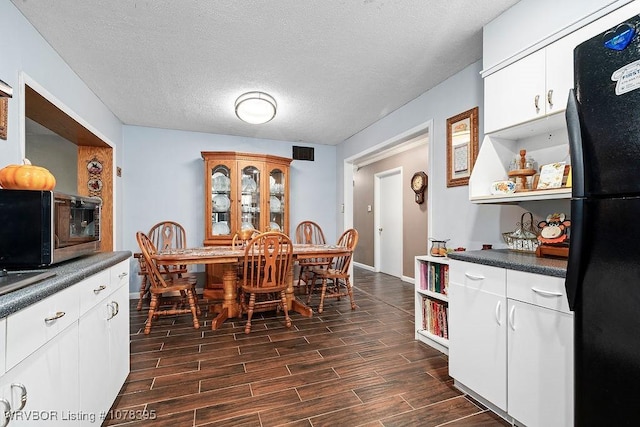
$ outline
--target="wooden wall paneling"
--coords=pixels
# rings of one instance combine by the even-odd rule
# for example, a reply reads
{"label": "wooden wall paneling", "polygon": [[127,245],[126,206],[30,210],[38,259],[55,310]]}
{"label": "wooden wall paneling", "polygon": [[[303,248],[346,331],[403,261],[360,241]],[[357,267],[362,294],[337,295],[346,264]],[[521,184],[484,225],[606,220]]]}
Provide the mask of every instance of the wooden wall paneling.
{"label": "wooden wall paneling", "polygon": [[[101,239],[100,250],[106,252],[113,250],[113,192],[114,188],[113,177],[113,149],[108,147],[84,146],[80,145],[78,149],[78,194],[86,196],[98,196],[102,198],[102,205],[100,222],[101,234]],[[91,173],[87,166],[93,160],[99,161],[103,168],[99,174]],[[101,185],[99,189],[96,187],[96,179],[100,180]]]}

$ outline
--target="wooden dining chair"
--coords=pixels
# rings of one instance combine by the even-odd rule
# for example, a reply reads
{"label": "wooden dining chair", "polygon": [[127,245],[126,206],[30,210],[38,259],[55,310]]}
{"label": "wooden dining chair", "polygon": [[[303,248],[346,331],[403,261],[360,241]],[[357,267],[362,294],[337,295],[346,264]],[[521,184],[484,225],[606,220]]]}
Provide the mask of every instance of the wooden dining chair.
{"label": "wooden dining chair", "polygon": [[[197,298],[196,299],[195,284],[196,282],[193,277],[181,277],[177,275],[168,275],[160,271],[158,267],[151,257],[156,252],[156,248],[150,238],[142,232],[136,232],[136,238],[146,265],[147,277],[150,284],[149,289],[151,297],[147,321],[144,330],[144,334],[149,334],[151,329],[153,319],[163,315],[175,315],[191,313],[194,328],[199,329]],[[170,299],[171,306],[163,308],[161,298]],[[185,298],[189,308],[184,307]]]}
{"label": "wooden dining chair", "polygon": [[[306,220],[298,224],[295,231],[295,242],[299,244],[309,244],[322,245],[326,244],[325,236],[321,228],[316,222]],[[315,267],[326,267],[331,264],[331,258],[311,258],[298,261],[299,269],[298,280],[296,286],[300,289],[301,280],[305,282],[307,293],[309,290],[311,285],[310,280],[313,275],[312,272]]]}
{"label": "wooden dining chair", "polygon": [[346,248],[350,251],[345,255],[337,256],[332,259],[332,263],[328,268],[320,267],[315,267],[312,271],[311,285],[307,299],[307,304],[310,304],[314,289],[317,281],[321,281],[321,292],[318,313],[322,313],[324,306],[324,302],[325,298],[334,298],[339,299],[348,296],[350,300],[352,310],[356,310],[356,305],[354,300],[349,271],[354,251],[358,241],[358,231],[352,228],[345,231],[338,240],[337,246]]}
{"label": "wooden dining chair", "polygon": [[[172,221],[162,221],[152,226],[147,235],[157,250],[179,249],[186,247],[186,233],[184,227],[179,223]],[[146,269],[145,261],[139,252],[133,255],[139,262],[139,274],[141,277],[141,281],[139,293],[140,297],[136,308],[139,312],[142,309],[143,301],[149,291],[148,273]],[[176,265],[174,266],[162,266],[162,272],[169,274],[175,274],[181,277],[185,277],[190,274],[186,265]]]}
{"label": "wooden dining chair", "polygon": [[293,256],[293,245],[290,239],[285,234],[278,232],[266,232],[258,235],[249,241],[245,249],[241,290],[241,303],[242,311],[247,313],[247,322],[245,326],[245,333],[250,333],[252,317],[255,311],[284,310],[286,328],[291,326],[291,320],[288,312],[285,291],[287,287],[287,276],[292,266]]}

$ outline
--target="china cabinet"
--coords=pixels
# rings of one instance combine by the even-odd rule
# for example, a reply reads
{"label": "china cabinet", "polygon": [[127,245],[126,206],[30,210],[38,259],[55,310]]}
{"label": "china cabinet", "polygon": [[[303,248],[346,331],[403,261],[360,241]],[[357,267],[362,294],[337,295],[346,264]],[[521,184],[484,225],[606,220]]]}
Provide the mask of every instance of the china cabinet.
{"label": "china cabinet", "polygon": [[445,257],[421,256],[415,256],[415,322],[416,328],[415,339],[433,347],[446,354],[448,353],[448,279],[449,259]]}
{"label": "china cabinet", "polygon": [[289,172],[291,159],[269,155],[232,152],[201,152],[205,165],[205,201],[204,205],[205,231],[204,246],[231,245],[233,235],[238,231],[251,228],[260,231],[275,230],[289,234]]}

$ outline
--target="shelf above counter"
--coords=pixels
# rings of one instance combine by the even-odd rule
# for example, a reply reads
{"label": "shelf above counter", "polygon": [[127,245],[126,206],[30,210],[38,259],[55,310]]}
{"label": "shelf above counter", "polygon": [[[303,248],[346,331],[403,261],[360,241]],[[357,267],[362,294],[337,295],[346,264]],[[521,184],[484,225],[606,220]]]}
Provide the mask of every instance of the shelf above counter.
{"label": "shelf above counter", "polygon": [[497,204],[516,203],[526,201],[557,199],[569,199],[571,195],[571,188],[566,187],[555,189],[524,191],[508,194],[491,195],[491,189],[494,182],[507,179],[509,175],[509,164],[518,157],[521,150],[526,150],[526,156],[534,159],[540,166],[551,163],[560,162],[569,162],[569,150],[567,129],[564,123],[562,114],[555,115],[509,129],[485,135],[469,181],[469,201],[473,203]]}
{"label": "shelf above counter", "polygon": [[476,196],[470,196],[469,200],[474,203],[481,204],[501,204],[499,203],[507,204],[530,201],[536,200],[563,199],[570,199],[572,194],[572,189],[565,187],[564,188],[518,192],[509,194],[488,195]]}

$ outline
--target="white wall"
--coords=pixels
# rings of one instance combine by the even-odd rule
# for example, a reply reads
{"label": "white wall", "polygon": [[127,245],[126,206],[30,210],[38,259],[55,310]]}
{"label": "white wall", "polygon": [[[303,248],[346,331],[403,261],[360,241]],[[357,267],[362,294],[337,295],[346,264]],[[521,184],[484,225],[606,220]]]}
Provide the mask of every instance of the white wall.
{"label": "white wall", "polygon": [[[121,143],[121,123],[106,107],[29,23],[9,0],[1,0],[0,5],[0,14],[2,21],[0,28],[0,78],[14,88],[14,96],[9,100],[8,133],[7,141],[0,140],[0,168],[10,164],[19,164],[24,156],[24,121],[20,118],[24,116],[24,99],[20,86],[21,73],[26,73],[26,78],[42,87],[78,119],[85,123],[90,124],[89,128],[102,136],[115,147],[116,164],[122,163],[122,155],[119,150]],[[120,208],[121,183],[116,180],[116,206]],[[115,248],[121,248],[121,235],[117,234]],[[122,216],[116,211],[116,224],[121,220]]]}
{"label": "white wall", "polygon": [[[138,230],[147,232],[153,224],[163,220],[175,220],[186,228],[188,245],[201,246],[204,239],[204,162],[201,157],[201,151],[232,151],[268,154],[285,157],[292,157],[292,145],[304,145],[295,143],[233,136],[133,126],[123,126],[124,149],[123,178],[124,184],[124,248],[138,252],[135,234]],[[314,148],[315,161],[292,160],[290,183],[290,233],[300,221],[308,219],[320,224],[327,236],[336,236],[336,209],[334,205],[336,182],[336,150],[335,146],[303,144]],[[134,280],[131,291],[135,292],[137,284]]]}
{"label": "white wall", "polygon": [[55,190],[59,192],[70,194],[77,194],[78,191],[77,146],[66,139],[54,134],[52,135],[33,134],[28,136],[25,152],[26,156],[33,164],[42,166],[46,165],[46,167],[54,176],[56,180]]}
{"label": "white wall", "polygon": [[[337,205],[343,202],[343,162],[359,153],[393,138],[431,119],[433,120],[433,136],[431,140],[434,158],[433,167],[429,175],[429,183],[433,192],[430,206],[432,217],[432,237],[440,239],[450,239],[448,247],[462,246],[470,249],[479,249],[483,243],[493,244],[497,247],[503,246],[501,233],[514,227],[515,223],[520,217],[523,208],[512,206],[477,205],[468,202],[468,186],[446,188],[446,119],[476,106],[480,106],[479,113],[479,141],[483,140],[483,87],[480,75],[481,61],[478,61],[412,101],[350,138],[338,146],[338,188]],[[337,220],[339,227],[343,222],[343,217],[339,213]]]}

